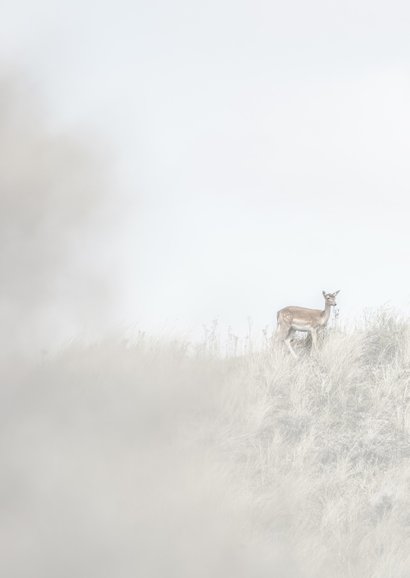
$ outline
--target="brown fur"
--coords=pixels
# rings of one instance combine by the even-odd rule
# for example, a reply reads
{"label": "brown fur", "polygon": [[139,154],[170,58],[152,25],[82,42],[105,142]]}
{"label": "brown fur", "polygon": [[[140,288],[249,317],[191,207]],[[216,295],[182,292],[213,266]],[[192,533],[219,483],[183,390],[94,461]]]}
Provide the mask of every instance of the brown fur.
{"label": "brown fur", "polygon": [[292,355],[296,358],[297,356],[291,345],[291,341],[294,334],[297,331],[309,332],[311,334],[313,347],[317,350],[317,332],[326,326],[330,316],[331,307],[336,305],[336,297],[339,292],[331,293],[326,293],[324,290],[322,293],[325,300],[325,310],[312,309],[295,306],[289,306],[282,309],[277,313],[277,336],[280,340],[285,342]]}

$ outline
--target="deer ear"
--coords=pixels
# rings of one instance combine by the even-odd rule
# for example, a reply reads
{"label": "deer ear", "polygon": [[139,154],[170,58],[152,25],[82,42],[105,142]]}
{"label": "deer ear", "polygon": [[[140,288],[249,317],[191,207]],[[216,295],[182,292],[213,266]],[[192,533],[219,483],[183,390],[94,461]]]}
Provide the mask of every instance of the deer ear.
{"label": "deer ear", "polygon": [[326,297],[326,293],[323,289],[322,293],[324,297]]}

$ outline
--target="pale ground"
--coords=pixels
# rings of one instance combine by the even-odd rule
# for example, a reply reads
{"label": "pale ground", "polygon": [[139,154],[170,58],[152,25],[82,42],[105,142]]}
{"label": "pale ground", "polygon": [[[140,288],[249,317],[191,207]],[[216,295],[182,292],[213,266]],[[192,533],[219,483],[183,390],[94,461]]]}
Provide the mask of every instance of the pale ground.
{"label": "pale ground", "polygon": [[197,347],[178,342],[164,343],[140,335],[131,342],[112,338],[88,347],[75,342],[57,355],[38,363],[18,358],[4,360],[1,371],[0,501],[1,576],[12,578],[157,578],[248,577],[309,578],[317,577],[406,578],[410,575],[410,418],[409,413],[410,325],[382,312],[351,333],[329,332],[318,355],[310,355],[301,345],[299,361],[267,345],[264,350],[235,357],[219,355],[216,339]]}

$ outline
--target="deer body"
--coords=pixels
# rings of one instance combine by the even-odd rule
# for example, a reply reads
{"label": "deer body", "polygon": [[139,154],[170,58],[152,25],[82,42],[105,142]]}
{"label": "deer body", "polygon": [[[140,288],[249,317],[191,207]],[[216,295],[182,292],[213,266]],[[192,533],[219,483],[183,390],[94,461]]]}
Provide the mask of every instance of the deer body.
{"label": "deer body", "polygon": [[325,310],[305,308],[296,306],[289,306],[282,309],[277,313],[277,335],[281,341],[285,342],[291,354],[296,358],[297,356],[291,345],[291,341],[295,331],[310,332],[312,339],[312,345],[317,350],[317,332],[326,326],[330,317],[331,307],[336,305],[335,299],[339,291],[333,293],[327,293],[323,291],[323,295],[325,299]]}

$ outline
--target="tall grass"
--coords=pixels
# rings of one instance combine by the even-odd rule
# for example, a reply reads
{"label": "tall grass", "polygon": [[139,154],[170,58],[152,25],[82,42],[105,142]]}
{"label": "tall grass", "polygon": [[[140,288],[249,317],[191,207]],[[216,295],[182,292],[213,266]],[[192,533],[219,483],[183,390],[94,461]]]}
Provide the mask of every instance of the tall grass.
{"label": "tall grass", "polygon": [[38,363],[13,359],[2,365],[0,458],[2,474],[0,528],[3,550],[0,562],[1,576],[54,578],[203,577],[246,577],[311,578],[315,577],[408,578],[410,571],[410,420],[409,410],[410,330],[408,323],[384,311],[367,318],[361,327],[351,331],[328,331],[317,354],[304,350],[297,361],[266,339],[264,349],[241,355],[220,356],[214,327],[209,333],[210,342],[195,348],[186,343],[157,341],[141,335],[132,342],[112,338],[87,347],[75,342],[51,359]]}

